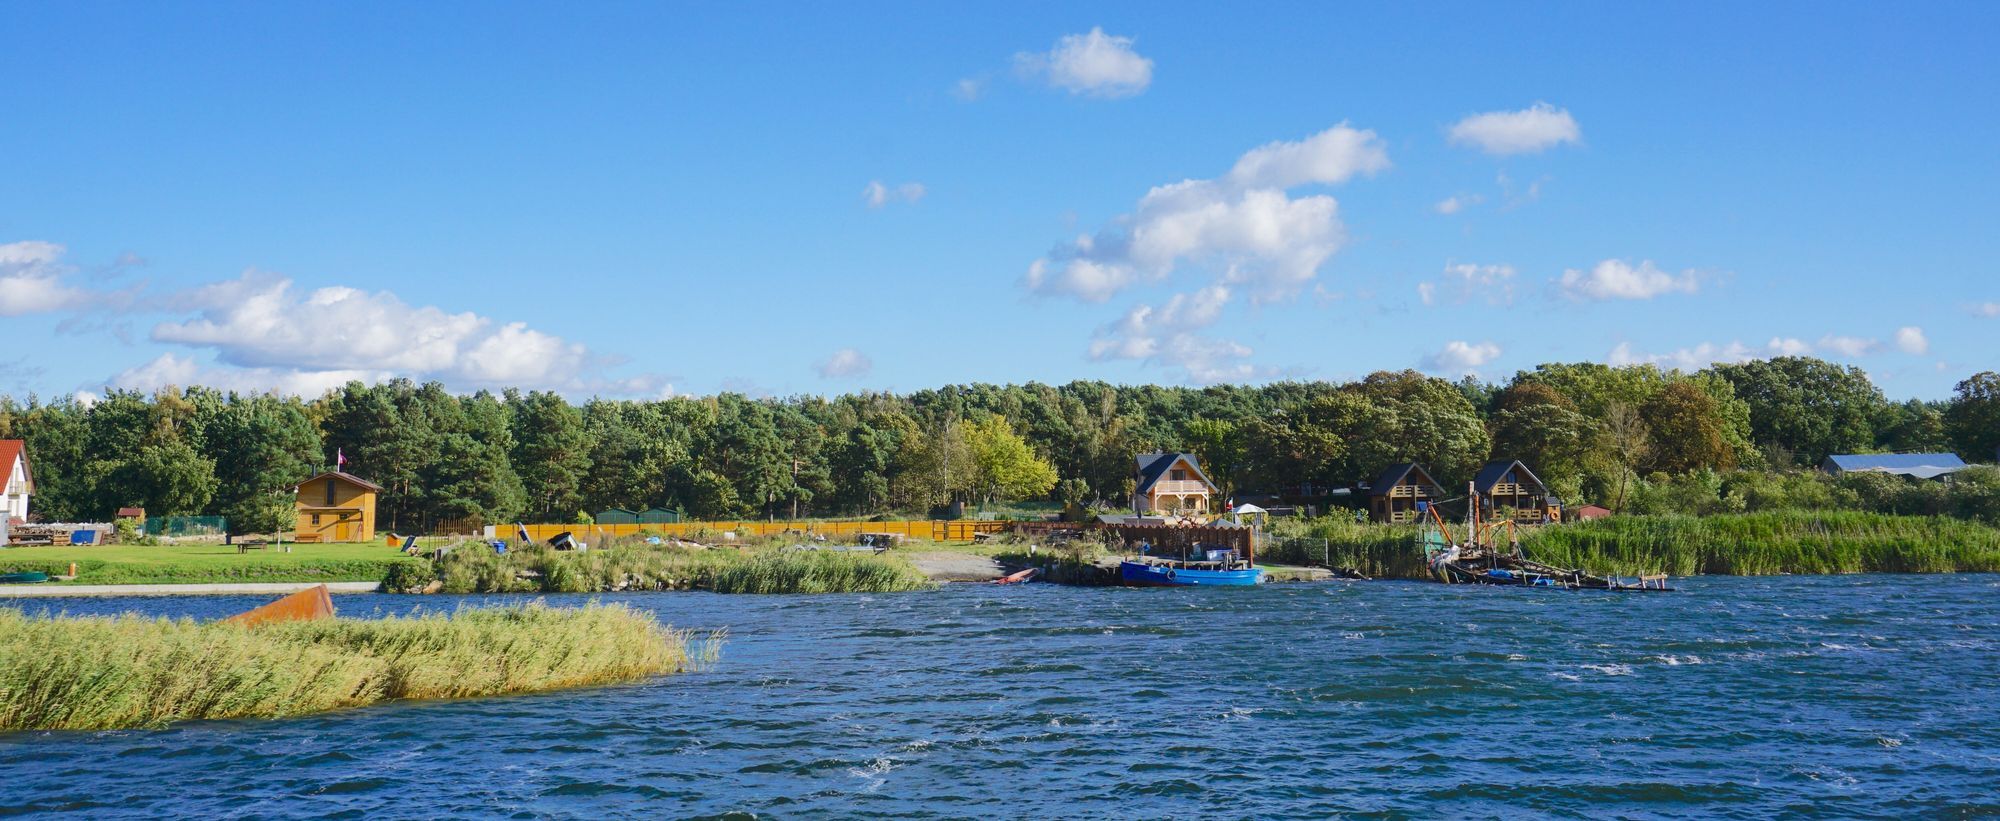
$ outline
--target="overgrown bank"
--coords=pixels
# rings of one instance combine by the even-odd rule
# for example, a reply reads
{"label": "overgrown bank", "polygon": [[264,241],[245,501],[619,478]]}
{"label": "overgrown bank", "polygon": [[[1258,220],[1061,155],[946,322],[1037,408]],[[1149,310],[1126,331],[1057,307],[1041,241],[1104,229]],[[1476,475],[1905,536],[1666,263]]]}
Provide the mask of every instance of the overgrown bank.
{"label": "overgrown bank", "polygon": [[0,731],[153,727],[186,720],[299,715],[399,699],[476,697],[614,683],[683,671],[718,651],[719,636],[692,650],[690,633],[662,626],[650,616],[621,605],[591,605],[571,610],[534,605],[373,620],[337,619],[256,625],[136,617],[32,618],[17,610],[0,609]]}
{"label": "overgrown bank", "polygon": [[[1947,517],[1896,516],[1831,510],[1827,512],[1784,512],[1707,516],[1633,516],[1522,530],[1522,548],[1528,556],[1542,562],[1604,574],[1736,575],[1829,574],[1872,572],[2000,572],[2000,529]],[[1319,564],[1323,552],[1329,565],[1353,567],[1380,578],[1426,578],[1426,570],[1415,544],[1416,528],[1319,521],[1305,526],[1302,539],[1276,540],[1265,556],[1274,561]]]}
{"label": "overgrown bank", "polygon": [[451,593],[537,592],[560,593],[698,589],[724,593],[873,593],[907,591],[932,586],[927,578],[901,557],[826,551],[679,547],[627,541],[585,551],[556,551],[543,546],[514,549],[500,555],[479,543],[464,544],[437,561],[406,564],[393,568],[384,582],[385,589],[398,592],[431,589]]}

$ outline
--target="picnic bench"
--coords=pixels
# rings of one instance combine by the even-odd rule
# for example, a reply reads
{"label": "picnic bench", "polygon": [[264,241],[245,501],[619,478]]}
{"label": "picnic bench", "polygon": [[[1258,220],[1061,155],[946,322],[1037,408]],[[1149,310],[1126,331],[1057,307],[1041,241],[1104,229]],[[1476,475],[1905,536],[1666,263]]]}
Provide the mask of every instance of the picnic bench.
{"label": "picnic bench", "polygon": [[247,539],[236,542],[239,554],[244,554],[251,550],[259,550],[266,549],[270,543],[267,539]]}

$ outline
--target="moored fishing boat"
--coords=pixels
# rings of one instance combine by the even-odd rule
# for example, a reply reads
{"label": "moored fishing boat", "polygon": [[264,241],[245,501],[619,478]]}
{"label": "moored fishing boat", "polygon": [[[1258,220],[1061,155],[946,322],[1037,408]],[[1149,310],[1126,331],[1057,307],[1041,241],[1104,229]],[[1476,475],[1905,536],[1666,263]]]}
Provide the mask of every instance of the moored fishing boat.
{"label": "moored fishing boat", "polygon": [[1120,575],[1122,583],[1128,586],[1252,586],[1261,582],[1263,571],[1255,566],[1224,568],[1187,567],[1188,564],[1211,564],[1164,561],[1140,561],[1126,560],[1120,562]]}

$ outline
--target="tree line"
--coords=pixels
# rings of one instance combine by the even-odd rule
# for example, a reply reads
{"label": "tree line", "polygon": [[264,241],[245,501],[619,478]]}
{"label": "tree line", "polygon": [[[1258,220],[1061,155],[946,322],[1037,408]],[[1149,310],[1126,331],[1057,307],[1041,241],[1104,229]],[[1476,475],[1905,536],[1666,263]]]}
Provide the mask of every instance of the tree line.
{"label": "tree line", "polygon": [[1622,509],[1644,488],[1685,477],[1810,467],[1834,452],[1955,451],[1970,460],[1991,461],[2000,442],[2000,374],[1984,372],[1960,382],[1950,401],[1889,401],[1861,370],[1811,358],[1789,357],[1684,372],[1645,365],[1545,364],[1500,383],[1443,380],[1411,371],[1380,372],[1350,383],[1300,382],[1194,388],[1079,381],[1061,385],[956,385],[914,392],[759,398],[730,393],[649,401],[592,399],[577,405],[554,393],[509,391],[455,395],[436,383],[352,383],[312,400],[175,387],[148,394],[115,390],[93,403],[0,397],[0,438],[26,438],[37,485],[37,519],[104,520],[119,506],[144,506],[151,515],[222,514],[241,532],[287,527],[296,483],[344,456],[346,470],[384,486],[377,510],[385,527],[421,528],[445,519],[567,521],[584,511],[665,506],[701,519],[927,513],[943,505],[1029,499],[1122,506],[1134,487],[1133,455],[1154,450],[1193,451],[1226,493],[1353,485],[1395,461],[1415,460],[1447,484],[1465,481],[1488,457],[1522,458],[1570,504],[1593,502]]}

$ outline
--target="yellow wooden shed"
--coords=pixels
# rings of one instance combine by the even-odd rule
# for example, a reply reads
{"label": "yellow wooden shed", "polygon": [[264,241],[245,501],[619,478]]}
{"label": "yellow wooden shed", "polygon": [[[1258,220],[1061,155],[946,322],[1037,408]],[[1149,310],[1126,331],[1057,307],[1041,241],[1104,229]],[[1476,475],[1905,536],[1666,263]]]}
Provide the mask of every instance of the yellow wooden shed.
{"label": "yellow wooden shed", "polygon": [[296,541],[303,543],[322,542],[369,542],[375,539],[377,494],[383,489],[378,485],[344,472],[330,471],[315,476],[299,484],[296,499]]}

